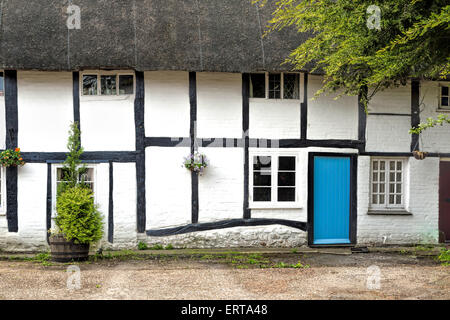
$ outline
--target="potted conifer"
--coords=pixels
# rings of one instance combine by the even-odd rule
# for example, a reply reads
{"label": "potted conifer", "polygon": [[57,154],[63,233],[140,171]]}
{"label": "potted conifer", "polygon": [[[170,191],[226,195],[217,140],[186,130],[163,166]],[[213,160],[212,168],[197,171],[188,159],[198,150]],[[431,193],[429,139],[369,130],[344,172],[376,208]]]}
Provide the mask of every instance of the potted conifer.
{"label": "potted conifer", "polygon": [[63,174],[63,181],[58,185],[57,192],[56,209],[57,215],[55,219],[56,230],[51,232],[49,239],[50,243],[52,260],[60,262],[77,261],[86,260],[88,257],[90,244],[95,242],[101,239],[103,234],[103,227],[102,216],[94,202],[94,196],[92,191],[89,187],[83,180],[83,174],[86,170],[80,159],[83,152],[80,141],[80,131],[76,122],[71,125],[69,133],[68,146],[69,152],[62,168]]}

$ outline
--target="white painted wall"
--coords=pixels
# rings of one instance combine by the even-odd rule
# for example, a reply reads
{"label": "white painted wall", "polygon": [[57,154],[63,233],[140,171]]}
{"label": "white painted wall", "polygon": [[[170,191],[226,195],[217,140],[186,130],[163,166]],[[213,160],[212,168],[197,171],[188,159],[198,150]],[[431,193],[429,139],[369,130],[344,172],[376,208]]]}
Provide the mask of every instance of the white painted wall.
{"label": "white painted wall", "polygon": [[18,94],[18,144],[22,151],[66,151],[67,138],[70,124],[73,120],[72,72],[51,72],[19,71],[17,76]]}
{"label": "white painted wall", "polygon": [[114,242],[125,243],[131,247],[135,247],[137,231],[136,223],[137,219],[136,212],[137,187],[136,182],[136,167],[135,163],[113,163],[113,194],[114,208],[113,212],[114,226]]}
{"label": "white painted wall", "polygon": [[250,100],[249,109],[249,136],[252,138],[277,139],[300,139],[300,100],[259,99],[255,98]]}
{"label": "white painted wall", "polygon": [[424,160],[416,160],[412,157],[408,159],[408,163],[405,174],[408,178],[405,187],[407,201],[405,209],[413,215],[369,215],[369,197],[370,157],[364,156],[358,157],[358,206],[357,229],[357,239],[358,243],[368,244],[372,243],[377,244],[401,244],[430,243],[437,242],[438,238],[438,214],[439,162],[439,158],[428,158]]}
{"label": "white painted wall", "polygon": [[308,79],[308,139],[358,139],[358,97],[353,97],[343,96],[335,101],[333,95],[323,95],[313,100],[315,94],[322,86],[322,76],[310,75]]}
{"label": "white painted wall", "polygon": [[201,72],[197,74],[197,136],[200,138],[218,138],[222,137],[231,138],[242,138],[242,75],[231,73],[211,73]]}
{"label": "white painted wall", "polygon": [[[422,123],[426,121],[429,117],[436,119],[439,114],[445,114],[450,116],[449,111],[438,111],[439,103],[439,83],[430,81],[422,81],[420,85],[420,100],[422,101],[420,118]],[[450,124],[445,124],[445,125],[432,128],[425,130],[422,134],[421,147],[420,149],[424,151],[442,153],[450,153]]]}
{"label": "white painted wall", "polygon": [[217,221],[229,219],[239,219],[243,217],[243,194],[244,190],[243,177],[243,162],[244,156],[242,148],[200,148],[199,152],[205,154],[210,161],[210,165],[202,176],[199,176],[199,223]]}
{"label": "white painted wall", "polygon": [[188,72],[168,71],[153,71],[144,73],[145,83],[145,130],[146,136],[159,137],[188,137],[190,128],[189,76]]}
{"label": "white painted wall", "polygon": [[130,96],[80,96],[80,103],[81,141],[85,151],[130,151],[135,150],[135,136],[134,113],[134,95]]}
{"label": "white painted wall", "polygon": [[146,150],[146,225],[147,230],[182,225],[191,223],[191,177],[190,172],[182,166],[184,157],[190,155],[190,149],[182,147],[177,148],[149,147]]}
{"label": "white painted wall", "polygon": [[391,152],[410,152],[411,138],[409,131],[411,127],[411,118],[407,116],[376,115],[369,115],[367,116],[366,139],[366,151]]}
{"label": "white painted wall", "polygon": [[[368,106],[368,111],[371,112],[386,113],[390,113],[411,114],[411,85],[409,81],[408,84],[404,86],[395,87],[378,92],[373,96]],[[369,94],[371,91],[369,89]]]}

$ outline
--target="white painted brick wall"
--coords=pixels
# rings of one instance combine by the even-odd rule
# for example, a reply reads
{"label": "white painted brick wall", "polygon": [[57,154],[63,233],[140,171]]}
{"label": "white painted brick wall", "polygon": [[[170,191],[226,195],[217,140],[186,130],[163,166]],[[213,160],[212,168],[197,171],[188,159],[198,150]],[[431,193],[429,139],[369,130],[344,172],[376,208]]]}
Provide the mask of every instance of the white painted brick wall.
{"label": "white painted brick wall", "polygon": [[146,148],[146,203],[147,207],[146,216],[146,229],[155,229],[187,224],[191,223],[191,179],[190,172],[186,168],[182,167],[184,157],[190,155],[190,149],[182,147],[174,148],[154,147]]}
{"label": "white painted brick wall", "polygon": [[197,74],[197,136],[201,138],[218,138],[222,137],[231,138],[242,138],[242,75],[229,73],[205,73],[201,72]]}
{"label": "white painted brick wall", "polygon": [[406,174],[410,177],[405,186],[408,197],[406,208],[412,215],[405,216],[377,215],[368,215],[369,201],[369,195],[370,157],[359,157],[358,176],[358,214],[357,233],[358,243],[363,244],[403,244],[426,243],[437,243],[438,229],[438,183],[439,159],[435,158],[430,158],[420,161],[409,157]]}
{"label": "white painted brick wall", "polygon": [[189,121],[190,117],[189,86],[189,72],[165,71],[144,72],[145,84],[145,128],[146,136],[159,137],[189,137],[190,125]]}
{"label": "white painted brick wall", "polygon": [[[97,97],[91,96],[80,96],[80,105],[81,141],[85,151],[130,151],[135,150],[135,136],[134,113],[134,96],[101,96]],[[67,140],[67,134],[65,134],[63,139]]]}
{"label": "white painted brick wall", "polygon": [[[443,126],[439,126],[425,130],[422,135],[421,144],[421,150],[439,153],[450,153],[450,123]],[[425,122],[428,117],[436,119],[439,114],[443,114],[450,115],[448,112],[438,112],[439,102],[439,95],[440,95],[438,82],[422,81],[420,87],[420,98],[423,103],[421,106],[421,122]]]}
{"label": "white painted brick wall", "polygon": [[243,194],[244,190],[243,177],[243,161],[244,157],[242,148],[200,148],[199,152],[205,154],[210,161],[210,165],[202,176],[199,176],[199,223],[239,218],[243,218]]}
{"label": "white painted brick wall", "polygon": [[5,118],[5,109],[4,96],[0,96],[0,149],[5,149],[6,127]]}
{"label": "white painted brick wall", "polygon": [[300,100],[284,100],[262,99],[250,99],[249,112],[249,136],[252,138],[279,139],[300,139]]}
{"label": "white painted brick wall", "polygon": [[132,246],[136,244],[137,229],[136,210],[137,189],[136,180],[136,167],[135,163],[113,163],[113,179],[114,183],[113,188],[114,210],[113,209],[114,219],[114,242],[125,243],[128,245]]}
{"label": "white painted brick wall", "polygon": [[318,76],[310,75],[308,82],[308,139],[358,139],[358,101],[357,97],[353,97],[343,96],[335,101],[333,95],[323,95],[313,100],[314,95],[322,86],[322,77]]}
{"label": "white painted brick wall", "polygon": [[406,116],[374,115],[367,115],[366,140],[366,151],[391,152],[410,152],[411,138],[409,131],[411,127],[411,118]]}
{"label": "white painted brick wall", "polygon": [[17,76],[18,96],[18,144],[22,151],[66,151],[67,137],[70,124],[73,120],[72,72],[51,72],[19,71]]}

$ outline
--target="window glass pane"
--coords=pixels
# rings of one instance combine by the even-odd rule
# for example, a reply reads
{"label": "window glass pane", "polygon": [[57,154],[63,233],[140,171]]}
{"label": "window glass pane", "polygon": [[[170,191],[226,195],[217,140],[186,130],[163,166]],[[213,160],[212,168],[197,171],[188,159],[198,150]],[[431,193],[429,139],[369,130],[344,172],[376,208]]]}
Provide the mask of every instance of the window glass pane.
{"label": "window glass pane", "polygon": [[292,73],[294,74],[284,74],[284,94],[283,92],[284,99],[299,99],[299,74],[298,74]]}
{"label": "window glass pane", "polygon": [[281,202],[295,202],[295,188],[278,188],[278,201]]}
{"label": "window glass pane", "polygon": [[83,75],[83,95],[97,95],[97,75]]}
{"label": "window glass pane", "polygon": [[295,186],[295,172],[279,172],[278,175],[278,186]]}
{"label": "window glass pane", "polygon": [[380,195],[379,198],[379,203],[381,204],[385,204],[385,196],[384,195]]}
{"label": "window glass pane", "polygon": [[265,83],[265,74],[263,73],[260,73],[256,74],[250,74],[250,98],[265,98],[266,96],[265,92],[266,88]]}
{"label": "window glass pane", "polygon": [[271,201],[271,188],[268,188],[257,187],[253,188],[253,201]]}
{"label": "window glass pane", "polygon": [[117,94],[116,89],[116,75],[102,75],[101,78],[101,94],[104,95],[115,95]]}
{"label": "window glass pane", "polygon": [[447,97],[442,97],[441,100],[441,106],[448,107],[449,105],[449,98]]}
{"label": "window glass pane", "polygon": [[253,185],[256,186],[271,186],[271,176],[270,171],[262,171],[264,172],[257,171],[259,172],[254,172],[253,177]]}
{"label": "window glass pane", "polygon": [[279,99],[281,95],[281,75],[279,74],[269,74],[269,98],[272,99]]}
{"label": "window glass pane", "polygon": [[442,86],[441,89],[442,96],[449,96],[449,87],[445,86]]}
{"label": "window glass pane", "polygon": [[133,94],[134,87],[133,82],[133,75],[120,75],[119,78],[119,93],[120,95]]}
{"label": "window glass pane", "polygon": [[290,170],[295,171],[296,167],[295,166],[295,157],[286,157],[282,156],[284,157],[279,157],[279,170]]}
{"label": "window glass pane", "polygon": [[269,156],[257,156],[252,159],[254,159],[253,164],[253,169],[256,170],[270,170],[271,168],[271,157]]}

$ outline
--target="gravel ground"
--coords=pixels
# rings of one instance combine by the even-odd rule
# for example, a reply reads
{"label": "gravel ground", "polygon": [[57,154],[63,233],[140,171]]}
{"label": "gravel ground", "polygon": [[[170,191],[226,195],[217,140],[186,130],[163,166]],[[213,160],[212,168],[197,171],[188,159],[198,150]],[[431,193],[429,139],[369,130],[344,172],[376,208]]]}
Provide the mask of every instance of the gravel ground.
{"label": "gravel ground", "polygon": [[[274,264],[282,262],[286,265],[295,264],[299,261],[308,268],[260,268],[258,264],[241,264],[218,258],[192,257],[167,257],[138,260],[118,259],[78,264],[81,271],[81,289],[67,290],[67,280],[69,275],[66,271],[68,265],[58,264],[44,267],[41,263],[26,261],[0,261],[0,299],[192,299],[196,300],[219,299],[286,299],[450,299],[450,267],[445,267],[428,257],[418,257],[410,255],[379,253],[333,254],[301,253],[303,254],[272,254],[262,259],[268,259]],[[368,290],[367,286],[369,266],[377,266],[381,273],[379,289]]]}

